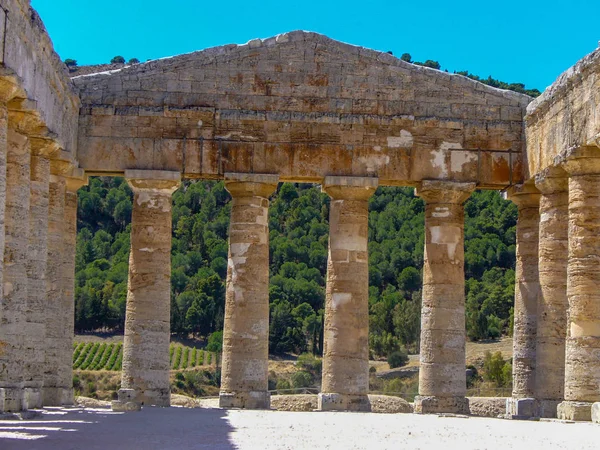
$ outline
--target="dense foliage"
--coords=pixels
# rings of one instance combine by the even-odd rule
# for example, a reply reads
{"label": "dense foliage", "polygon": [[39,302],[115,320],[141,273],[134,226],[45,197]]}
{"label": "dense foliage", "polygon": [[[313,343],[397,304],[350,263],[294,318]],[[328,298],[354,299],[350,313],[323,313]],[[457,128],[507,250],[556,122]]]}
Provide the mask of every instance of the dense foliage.
{"label": "dense foliage", "polygon": [[[270,211],[270,352],[321,353],[328,238],[329,199],[316,185],[282,183],[272,199]],[[374,357],[383,357],[404,347],[410,351],[418,351],[420,327],[421,275],[423,259],[424,203],[409,188],[380,187],[370,201],[369,226],[369,279],[370,347]],[[185,182],[173,197],[173,238],[172,251],[171,322],[172,332],[208,337],[223,327],[228,244],[227,238],[231,200],[222,182]],[[76,327],[78,331],[101,329],[123,329],[125,311],[132,193],[122,178],[92,178],[88,187],[80,189],[76,274]],[[466,309],[467,333],[471,339],[493,338],[509,332],[511,326],[514,274],[516,208],[494,191],[475,192],[465,206],[465,238]],[[211,337],[216,352],[221,334]]]}

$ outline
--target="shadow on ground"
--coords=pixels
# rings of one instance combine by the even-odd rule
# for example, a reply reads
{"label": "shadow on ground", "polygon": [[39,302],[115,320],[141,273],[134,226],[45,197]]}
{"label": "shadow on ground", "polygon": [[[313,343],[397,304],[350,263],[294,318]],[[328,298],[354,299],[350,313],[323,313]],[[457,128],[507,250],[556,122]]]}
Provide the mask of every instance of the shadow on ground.
{"label": "shadow on ground", "polygon": [[129,413],[114,413],[108,409],[75,409],[47,408],[41,417],[33,420],[13,421],[0,421],[0,450],[23,450],[52,449],[63,450],[78,449],[93,450],[97,449],[126,450],[211,449],[222,450],[237,449],[230,439],[233,429],[226,416],[226,411],[217,409],[189,409],[188,408],[144,408],[141,412]]}

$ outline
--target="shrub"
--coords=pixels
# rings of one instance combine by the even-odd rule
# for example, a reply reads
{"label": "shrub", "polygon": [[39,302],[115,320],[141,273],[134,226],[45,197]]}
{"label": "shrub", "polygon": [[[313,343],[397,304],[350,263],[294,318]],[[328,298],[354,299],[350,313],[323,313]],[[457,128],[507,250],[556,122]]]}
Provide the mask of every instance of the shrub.
{"label": "shrub", "polygon": [[311,373],[304,371],[298,371],[291,375],[291,383],[294,388],[302,388],[311,387],[313,383],[313,377]]}
{"label": "shrub", "polygon": [[277,380],[276,387],[277,390],[286,390],[291,388],[291,384],[290,384],[289,380],[282,378]]}
{"label": "shrub", "polygon": [[484,379],[495,383],[499,387],[510,385],[512,378],[512,364],[508,361],[504,360],[500,351],[496,352],[493,354],[489,351],[485,351],[483,367],[484,371]]}
{"label": "shrub", "polygon": [[220,353],[222,351],[223,331],[217,331],[210,334],[208,338],[208,343],[205,349],[210,352]]}
{"label": "shrub", "polygon": [[377,372],[375,371],[377,371],[375,366],[370,366],[369,369],[369,373],[373,374]]}
{"label": "shrub", "polygon": [[316,357],[310,353],[304,353],[298,356],[296,364],[299,368],[312,374],[316,378],[320,378],[322,370],[322,360]]}
{"label": "shrub", "polygon": [[389,354],[387,360],[390,368],[395,368],[403,366],[407,364],[409,360],[406,350],[402,348]]}
{"label": "shrub", "polygon": [[73,59],[65,59],[65,61],[64,62],[67,67],[76,67],[77,65],[77,61]]}
{"label": "shrub", "polygon": [[139,59],[135,58],[131,58],[130,60],[129,58],[128,64],[138,64],[140,63]]}
{"label": "shrub", "polygon": [[123,64],[125,63],[125,59],[123,56],[119,56],[119,55],[114,57],[110,60],[110,64]]}

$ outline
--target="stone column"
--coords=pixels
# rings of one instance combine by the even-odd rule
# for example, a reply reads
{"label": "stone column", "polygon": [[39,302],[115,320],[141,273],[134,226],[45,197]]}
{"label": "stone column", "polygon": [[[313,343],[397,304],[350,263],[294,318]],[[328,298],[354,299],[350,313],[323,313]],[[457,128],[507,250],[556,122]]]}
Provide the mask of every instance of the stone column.
{"label": "stone column", "polygon": [[24,348],[25,324],[25,312],[28,299],[28,281],[27,276],[29,229],[30,179],[30,151],[28,138],[9,128],[8,133],[6,182],[5,236],[3,285],[3,294],[0,306],[0,315],[2,322],[0,329],[0,341],[2,345],[0,354],[0,411],[18,411],[27,407],[24,394],[24,377],[25,363],[31,357]]}
{"label": "stone column", "polygon": [[125,176],[134,193],[131,229],[131,248],[129,262],[128,288],[123,355],[122,383],[118,401],[112,403],[113,410],[135,410],[144,405],[170,406],[169,363],[170,321],[170,294],[172,217],[172,194],[180,185],[181,176],[179,172],[144,170],[126,170]]}
{"label": "stone column", "polygon": [[534,394],[537,404],[536,416],[548,418],[556,417],[557,405],[564,397],[565,341],[566,336],[568,303],[567,299],[568,223],[568,178],[564,171],[559,169],[536,176],[536,186],[541,193],[539,211],[540,218],[539,227],[539,273],[540,293],[537,305],[537,329]]}
{"label": "stone column", "polygon": [[464,210],[463,203],[468,199],[475,187],[475,183],[459,183],[433,180],[422,182],[415,193],[425,201],[425,237],[421,323],[421,342],[419,384],[419,395],[415,399],[415,413],[468,413],[468,402],[466,398],[465,320],[464,271]]}
{"label": "stone column", "polygon": [[566,344],[564,401],[558,405],[557,418],[572,420],[591,420],[591,403],[600,402],[600,233],[600,161],[598,148],[580,148],[575,157],[567,160],[563,166],[569,175],[569,210],[567,285],[567,294],[569,305]]}
{"label": "stone column", "polygon": [[227,277],[226,301],[223,336],[223,348],[221,386],[219,405],[224,408],[268,409],[270,405],[268,386],[269,280],[269,243],[268,216],[269,196],[275,191],[278,181],[278,175],[226,173],[225,178],[225,187],[232,196],[231,217],[229,232],[229,251]]}
{"label": "stone column", "polygon": [[518,206],[518,218],[516,234],[517,245],[516,251],[514,321],[513,336],[513,387],[512,398],[507,401],[507,414],[519,417],[530,417],[535,415],[535,405],[534,398],[536,349],[537,315],[537,306],[540,289],[538,272],[539,210],[540,192],[532,185],[515,185],[507,193],[507,197]]}
{"label": "stone column", "polygon": [[28,286],[28,297],[25,312],[25,329],[24,344],[27,354],[31,356],[25,363],[24,372],[24,385],[27,408],[40,408],[43,402],[42,391],[45,367],[46,309],[47,300],[46,277],[48,246],[48,229],[50,162],[49,157],[59,148],[50,140],[32,138],[31,143],[31,174],[28,259],[27,264]]}
{"label": "stone column", "polygon": [[63,244],[60,284],[60,289],[62,293],[61,306],[59,311],[63,326],[60,343],[58,363],[58,376],[59,384],[62,388],[61,405],[72,405],[74,401],[74,395],[72,383],[73,376],[72,349],[73,351],[74,328],[75,300],[74,296],[77,225],[78,190],[89,182],[82,169],[74,168],[65,180],[64,220],[62,240]]}
{"label": "stone column", "polygon": [[64,345],[65,335],[68,331],[65,322],[64,300],[62,280],[63,276],[64,248],[66,228],[65,223],[65,212],[66,176],[72,169],[71,163],[63,161],[53,160],[50,164],[51,174],[49,180],[47,251],[46,282],[46,301],[44,310],[45,318],[45,356],[44,371],[43,402],[44,406],[61,406],[72,388],[72,377],[70,382],[66,382]]}
{"label": "stone column", "polygon": [[371,407],[368,398],[369,381],[368,310],[368,201],[378,187],[378,179],[366,177],[343,177],[329,176],[324,179],[323,189],[331,198],[329,223],[330,227],[324,326],[324,345],[322,385],[318,398],[318,410],[330,410],[370,411]]}

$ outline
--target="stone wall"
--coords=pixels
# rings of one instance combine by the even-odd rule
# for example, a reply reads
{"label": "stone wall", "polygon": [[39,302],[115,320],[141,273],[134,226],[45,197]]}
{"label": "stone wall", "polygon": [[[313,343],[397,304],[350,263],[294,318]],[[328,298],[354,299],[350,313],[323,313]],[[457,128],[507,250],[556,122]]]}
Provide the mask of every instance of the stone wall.
{"label": "stone wall", "polygon": [[79,138],[79,158],[82,166],[92,173],[121,173],[125,168],[179,170],[189,177],[221,178],[225,172],[278,173],[283,181],[321,181],[325,175],[354,176],[378,176],[381,184],[402,185],[432,178],[479,182],[482,187],[501,188],[521,178],[523,115],[530,98],[524,95],[496,89],[463,77],[407,63],[388,54],[344,44],[314,33],[292,32],[268,39],[251,41],[245,45],[229,45],[92,75],[75,77],[74,82],[81,89],[82,105]]}

